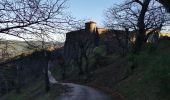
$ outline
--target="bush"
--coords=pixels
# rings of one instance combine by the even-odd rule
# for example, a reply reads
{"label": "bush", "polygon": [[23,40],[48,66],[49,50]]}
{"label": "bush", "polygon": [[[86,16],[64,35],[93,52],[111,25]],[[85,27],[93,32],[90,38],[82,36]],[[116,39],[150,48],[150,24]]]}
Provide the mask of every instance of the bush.
{"label": "bush", "polygon": [[95,56],[102,57],[104,57],[106,55],[106,51],[104,46],[99,46],[98,48],[97,46],[94,50],[94,52]]}

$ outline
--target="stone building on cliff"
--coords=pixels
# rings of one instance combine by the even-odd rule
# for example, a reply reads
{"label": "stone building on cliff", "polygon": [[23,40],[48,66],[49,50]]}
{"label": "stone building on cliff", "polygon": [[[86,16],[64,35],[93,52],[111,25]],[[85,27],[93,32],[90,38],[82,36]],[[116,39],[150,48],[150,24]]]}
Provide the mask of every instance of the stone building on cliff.
{"label": "stone building on cliff", "polygon": [[[66,61],[67,62],[71,62],[69,61],[77,59],[81,56],[82,52],[82,51],[87,53],[88,54],[92,53],[95,47],[99,45],[104,45],[106,49],[107,53],[121,53],[121,54],[125,51],[123,50],[128,48],[127,46],[133,45],[135,40],[136,40],[136,33],[133,31],[128,31],[128,33],[124,30],[115,30],[104,28],[99,28],[96,26],[96,22],[91,21],[86,23],[85,24],[85,29],[82,29],[74,31],[68,32],[66,35],[66,40],[64,46],[64,57]],[[159,32],[160,37],[165,35],[161,32]],[[149,36],[148,41],[150,41],[150,36],[152,39],[152,36],[148,35],[148,33],[145,33]],[[166,36],[168,36],[167,34]]]}
{"label": "stone building on cliff", "polygon": [[[97,28],[96,23],[96,22],[91,21],[86,23],[85,24],[85,29],[82,29],[74,31],[68,32],[66,35],[66,40],[64,46],[64,57],[66,61],[66,63],[78,59],[82,54],[82,50],[84,53],[85,51],[87,55],[93,52],[93,49],[99,45],[99,42],[106,46],[107,51],[110,52],[119,52],[121,48],[119,45],[120,40],[119,42],[116,38],[115,34],[113,34],[113,31],[105,28]],[[122,35],[121,33],[125,33],[122,31],[115,31],[121,34],[118,35]],[[123,36],[119,36],[121,37]]]}
{"label": "stone building on cliff", "polygon": [[87,55],[91,53],[96,46],[97,46],[99,41],[99,37],[96,26],[96,23],[92,21],[85,23],[85,29],[75,30],[77,31],[72,31],[66,34],[66,40],[64,46],[64,56],[66,63],[71,62],[71,60],[73,60],[77,59],[81,56],[83,52],[86,52]]}

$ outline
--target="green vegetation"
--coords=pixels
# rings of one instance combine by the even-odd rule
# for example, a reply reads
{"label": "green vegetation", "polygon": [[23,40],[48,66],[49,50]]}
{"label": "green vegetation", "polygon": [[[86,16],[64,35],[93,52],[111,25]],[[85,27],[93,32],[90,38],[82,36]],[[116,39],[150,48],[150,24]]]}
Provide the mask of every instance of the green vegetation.
{"label": "green vegetation", "polygon": [[21,94],[20,92],[19,94],[14,91],[10,92],[10,93],[5,95],[1,97],[1,100],[59,100],[57,99],[60,94],[64,93],[69,91],[69,88],[66,86],[61,85],[59,84],[55,84],[51,85],[51,90],[47,93],[46,93],[44,88],[42,87],[44,87],[44,83],[41,81],[37,81],[37,82],[33,84],[28,87],[21,90]]}
{"label": "green vegetation", "polygon": [[144,48],[141,53],[137,55],[132,54],[128,54],[125,58],[119,55],[113,54],[106,54],[104,47],[99,47],[95,50],[96,54],[97,57],[93,56],[89,59],[89,60],[91,67],[93,67],[92,65],[98,66],[94,69],[94,74],[95,75],[91,76],[91,80],[85,83],[83,83],[83,78],[79,78],[78,80],[74,80],[78,77],[77,75],[71,76],[70,76],[72,81],[75,82],[79,82],[83,84],[89,85],[93,87],[101,89],[101,90],[109,93],[110,94],[114,94],[113,97],[114,99],[117,95],[117,93],[121,93],[118,96],[118,100],[123,100],[120,98],[125,98],[125,100],[170,100],[170,68],[170,41],[166,40],[162,40],[157,44],[148,44]]}
{"label": "green vegetation", "polygon": [[[131,75],[126,79],[122,81],[116,86],[119,91],[124,95],[127,100],[170,100],[170,76],[170,41],[164,40],[158,44],[158,48],[156,50],[155,46],[154,46],[150,44],[147,46],[145,48],[141,53],[140,55],[130,55],[128,56],[129,62],[129,67],[131,67],[132,71]],[[153,49],[154,47],[154,51]]]}
{"label": "green vegetation", "polygon": [[[77,66],[68,67],[71,68],[69,69],[73,68],[75,69],[72,69],[72,73],[66,80],[79,83],[88,85],[93,86],[109,93],[110,94],[119,92],[125,99],[126,100],[170,100],[170,95],[169,97],[170,91],[170,55],[170,41],[168,40],[162,40],[157,44],[147,44],[144,48],[141,53],[137,55],[131,54],[129,54],[125,57],[115,54],[107,54],[104,47],[103,46],[99,46],[99,47],[95,49],[94,55],[90,56],[89,59],[89,63],[90,71],[94,72],[92,76],[89,77],[92,78],[88,81],[82,81],[84,80],[83,76],[79,76],[79,75],[74,73],[79,70],[75,70]],[[60,73],[58,72],[52,72],[55,73]],[[57,76],[59,75],[54,75]]]}

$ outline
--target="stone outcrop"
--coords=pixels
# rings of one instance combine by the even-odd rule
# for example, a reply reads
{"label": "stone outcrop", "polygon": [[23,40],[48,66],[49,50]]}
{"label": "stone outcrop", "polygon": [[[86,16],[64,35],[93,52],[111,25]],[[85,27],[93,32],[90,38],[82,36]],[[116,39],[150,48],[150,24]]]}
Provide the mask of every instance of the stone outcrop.
{"label": "stone outcrop", "polygon": [[[43,71],[46,66],[48,66],[48,59],[50,59],[50,57],[44,57],[44,52],[42,51],[38,51],[27,55],[21,55],[17,57],[10,60],[5,61],[0,63],[0,95],[8,92],[13,89],[19,89],[26,86],[35,81],[39,80],[39,79],[44,77],[44,75]],[[49,52],[47,52],[47,55],[50,55]]]}
{"label": "stone outcrop", "polygon": [[68,63],[75,59],[75,58],[80,56],[81,54],[81,46],[79,45],[83,45],[86,49],[88,54],[92,53],[94,48],[99,45],[99,41],[102,42],[102,45],[105,45],[106,48],[109,53],[113,53],[122,51],[122,47],[119,45],[122,44],[122,41],[119,40],[122,40],[125,36],[125,31],[118,30],[116,31],[111,30],[104,28],[98,28],[96,27],[96,23],[92,21],[85,23],[85,29],[83,29],[75,31],[68,32],[66,35],[66,40],[64,46],[64,57],[66,61],[66,63]]}
{"label": "stone outcrop", "polygon": [[92,53],[93,49],[98,45],[99,39],[97,30],[96,25],[96,23],[91,21],[91,22],[86,23],[85,25],[85,29],[83,29],[75,31],[70,32],[66,34],[66,40],[64,46],[64,57],[66,61],[66,63],[68,63],[77,58],[82,55],[81,54],[82,50],[85,50],[82,52],[86,52],[87,54],[87,55],[91,53]]}

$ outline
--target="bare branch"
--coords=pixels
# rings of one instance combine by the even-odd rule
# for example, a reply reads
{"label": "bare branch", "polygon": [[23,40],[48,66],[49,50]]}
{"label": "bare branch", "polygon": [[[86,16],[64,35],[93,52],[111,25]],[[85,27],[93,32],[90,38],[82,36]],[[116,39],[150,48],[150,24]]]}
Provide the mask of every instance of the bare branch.
{"label": "bare branch", "polygon": [[142,7],[143,5],[143,3],[139,0],[134,0],[132,1],[139,3]]}
{"label": "bare branch", "polygon": [[26,38],[17,35],[20,34],[33,34],[41,34],[40,29],[44,29],[47,31],[44,33],[53,34],[60,33],[61,31],[65,31],[70,30],[68,29],[72,27],[69,27],[73,20],[73,18],[68,15],[65,12],[64,14],[65,6],[67,0],[11,0],[1,0],[0,3],[0,33],[4,33],[6,34],[18,36],[19,38]]}

